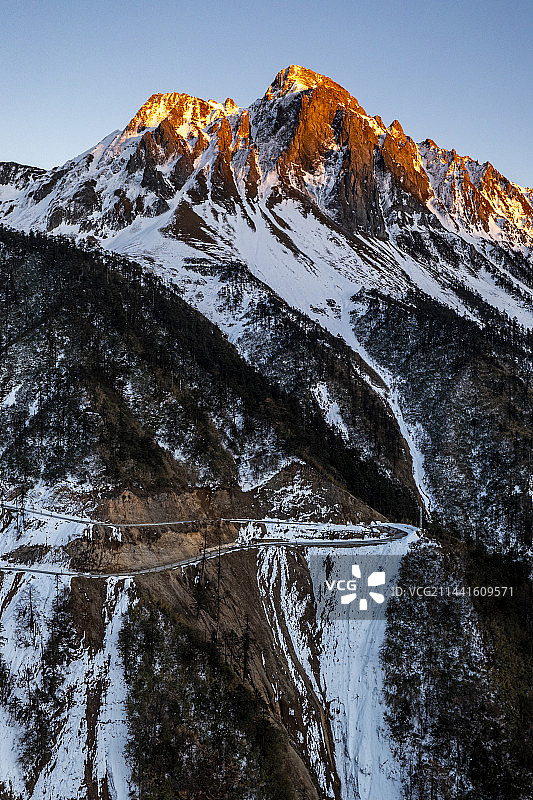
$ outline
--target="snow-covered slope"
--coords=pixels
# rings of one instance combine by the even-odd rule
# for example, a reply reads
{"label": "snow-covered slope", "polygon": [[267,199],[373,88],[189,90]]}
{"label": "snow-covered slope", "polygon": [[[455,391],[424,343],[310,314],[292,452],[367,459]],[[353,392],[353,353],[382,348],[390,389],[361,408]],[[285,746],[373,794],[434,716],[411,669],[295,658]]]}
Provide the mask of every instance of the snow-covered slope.
{"label": "snow-covered slope", "polygon": [[[341,618],[336,607],[338,596],[325,591],[325,576],[347,573],[354,558],[354,551],[341,548],[331,552],[310,548],[305,553],[310,576],[310,597],[302,593],[302,580],[296,579],[293,560],[285,550],[262,549],[259,559],[258,580],[266,615],[275,631],[277,643],[287,662],[295,684],[300,687],[306,734],[305,746],[327,797],[339,796],[344,800],[400,800],[402,793],[399,767],[391,750],[388,730],[384,718],[383,678],[380,657],[386,626],[384,615],[379,613],[371,619]],[[406,528],[406,537],[396,542],[356,550],[357,560],[363,563],[378,562],[382,556],[391,563],[390,556],[402,556],[417,538],[416,530]],[[337,789],[324,769],[324,751],[333,760],[339,782]],[[320,725],[312,713],[313,695],[328,712]],[[393,585],[397,575],[389,573],[386,579]]]}
{"label": "snow-covered slope", "polygon": [[[0,590],[2,638],[0,653],[2,668],[6,670],[9,702],[0,706],[3,733],[0,748],[0,786],[13,791],[15,797],[56,799],[61,798],[86,798],[91,791],[95,797],[105,796],[115,800],[126,800],[129,796],[129,772],[124,753],[127,737],[125,698],[126,690],[121,664],[117,656],[118,634],[129,602],[128,581],[112,579],[101,581],[97,591],[83,580],[13,572],[4,574]],[[75,594],[81,603],[101,604],[102,626],[101,637],[93,630],[83,631],[83,621],[91,618],[89,613],[67,607]],[[74,619],[78,629],[68,629]]]}

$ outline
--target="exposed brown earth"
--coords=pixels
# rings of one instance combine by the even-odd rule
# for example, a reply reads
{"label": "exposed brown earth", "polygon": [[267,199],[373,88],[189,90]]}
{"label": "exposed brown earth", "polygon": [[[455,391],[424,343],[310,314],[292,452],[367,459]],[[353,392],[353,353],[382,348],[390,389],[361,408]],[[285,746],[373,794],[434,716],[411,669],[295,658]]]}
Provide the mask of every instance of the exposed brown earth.
{"label": "exposed brown earth", "polygon": [[297,464],[290,464],[262,486],[247,493],[236,487],[215,490],[199,489],[188,492],[167,492],[145,496],[128,489],[116,497],[103,501],[98,508],[98,517],[113,523],[158,523],[165,521],[193,520],[189,525],[121,528],[121,541],[112,538],[110,527],[102,525],[93,529],[90,541],[78,540],[69,544],[67,549],[72,558],[72,567],[79,569],[98,569],[117,572],[165,564],[202,553],[204,547],[213,547],[235,541],[241,527],[220,519],[262,519],[270,517],[336,523],[367,523],[374,520],[385,521],[383,516],[338,486],[327,482],[311,468]]}

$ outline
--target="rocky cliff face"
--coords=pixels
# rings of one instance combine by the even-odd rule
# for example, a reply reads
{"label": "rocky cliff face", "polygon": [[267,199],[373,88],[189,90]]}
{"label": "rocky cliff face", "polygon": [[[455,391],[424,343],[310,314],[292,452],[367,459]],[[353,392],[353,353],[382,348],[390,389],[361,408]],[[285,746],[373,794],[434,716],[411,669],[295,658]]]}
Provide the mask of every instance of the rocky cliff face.
{"label": "rocky cliff face", "polygon": [[26,221],[50,231],[73,224],[79,231],[105,235],[131,225],[137,217],[158,217],[170,211],[178,194],[182,202],[194,205],[210,200],[228,213],[235,213],[236,204],[251,224],[245,203],[263,198],[272,204],[291,196],[318,208],[348,234],[362,231],[383,239],[389,238],[378,187],[383,172],[414,204],[453,224],[453,229],[522,252],[531,245],[532,192],[509,182],[489,164],[482,165],[438,147],[429,139],[417,146],[396,120],[387,128],[380,117],[369,116],[353,96],[329,78],[294,65],[280,72],[264,95],[248,109],[241,109],[229,97],[224,104],[201,100],[182,93],[154,94],[141,108],[121,133],[111,135],[86,155],[50,172],[4,164],[0,176],[0,184],[26,190],[15,208],[9,205],[5,189],[2,212],[15,225],[23,206],[27,206]]}

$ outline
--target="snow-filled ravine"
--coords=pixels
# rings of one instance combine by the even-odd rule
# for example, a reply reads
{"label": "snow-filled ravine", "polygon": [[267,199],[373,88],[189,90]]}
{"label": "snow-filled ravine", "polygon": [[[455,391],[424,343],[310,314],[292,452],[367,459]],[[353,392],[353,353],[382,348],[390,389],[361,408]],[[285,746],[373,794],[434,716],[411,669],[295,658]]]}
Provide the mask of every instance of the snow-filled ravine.
{"label": "snow-filled ravine", "polygon": [[[310,548],[303,551],[309,572],[308,597],[301,580],[295,582],[294,557],[288,550],[266,547],[258,554],[258,582],[265,612],[274,631],[278,647],[284,656],[293,680],[300,692],[306,739],[303,743],[324,792],[333,799],[335,793],[333,782],[324,767],[324,754],[328,751],[334,760],[342,800],[402,800],[399,766],[392,753],[384,719],[383,676],[380,657],[386,626],[383,607],[377,605],[370,619],[340,618],[335,605],[339,603],[339,595],[323,590],[327,574],[348,573],[353,562],[366,559],[379,560],[379,556],[397,556],[386,561],[396,565],[418,537],[416,528],[403,526],[406,538],[354,550],[340,548],[328,553],[322,549]],[[321,704],[328,720],[319,725],[313,710],[315,700]],[[387,571],[387,583],[394,584],[397,575]]]}

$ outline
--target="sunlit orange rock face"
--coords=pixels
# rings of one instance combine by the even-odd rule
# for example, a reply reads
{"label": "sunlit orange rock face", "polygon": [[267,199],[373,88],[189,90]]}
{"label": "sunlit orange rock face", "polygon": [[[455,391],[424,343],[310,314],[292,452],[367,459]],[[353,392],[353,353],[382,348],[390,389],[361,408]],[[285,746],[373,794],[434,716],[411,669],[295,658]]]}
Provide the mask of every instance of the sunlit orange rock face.
{"label": "sunlit orange rock face", "polygon": [[405,135],[399,122],[395,120],[391,125],[383,143],[381,151],[385,168],[392,176],[398,186],[411,195],[424,206],[433,194],[429,180],[422,167],[417,146],[411,138]]}
{"label": "sunlit orange rock face", "polygon": [[303,68],[292,66],[278,74],[261,102],[260,117],[268,117],[268,107],[278,103],[280,107],[270,127],[266,126],[257,133],[263,138],[275,137],[278,129],[285,124],[284,113],[291,127],[286,145],[277,155],[277,168],[281,181],[313,196],[315,192],[310,191],[311,186],[317,187],[331,179],[331,187],[323,199],[328,207],[336,212],[337,221],[349,229],[361,228],[378,234],[384,229],[377,200],[377,192],[373,172],[374,149],[378,144],[378,136],[363,108],[344,88],[328,78]]}
{"label": "sunlit orange rock face", "polygon": [[385,228],[381,213],[374,167],[376,155],[381,153],[385,166],[400,188],[413,195],[419,203],[425,204],[433,192],[422,167],[416,145],[403,131],[397,122],[388,130],[379,117],[370,117],[356,99],[334,81],[305,69],[293,66],[279,73],[265,95],[263,103],[286,102],[292,93],[296,106],[290,139],[278,158],[277,167],[281,179],[305,192],[314,182],[315,176],[330,178],[331,187],[325,201],[328,208],[342,226],[350,230],[361,229],[383,237]]}
{"label": "sunlit orange rock face", "polygon": [[[303,67],[292,65],[279,72],[263,96],[245,110],[228,97],[223,104],[177,92],[153,94],[111,143],[55,170],[41,172],[15,165],[0,165],[0,185],[8,183],[27,194],[26,203],[36,206],[43,202],[40,223],[45,230],[54,230],[63,223],[100,234],[130,225],[137,216],[156,217],[179,207],[179,219],[185,218],[183,204],[214,203],[214,213],[241,213],[252,228],[253,206],[267,201],[270,208],[286,199],[296,200],[302,208],[322,214],[349,236],[358,231],[384,239],[390,235],[391,227],[410,225],[414,214],[446,217],[445,224],[525,252],[533,248],[533,191],[511,183],[491,166],[439,147],[430,138],[417,146],[396,120],[388,128],[379,116],[371,116],[350,93],[332,79]],[[0,211],[5,216],[17,207],[8,199]]]}
{"label": "sunlit orange rock face", "polygon": [[518,242],[528,243],[533,229],[533,190],[515,185],[502,175],[488,162],[480,164],[467,156],[459,156],[454,149],[450,151],[439,147],[431,139],[427,139],[419,147],[425,168],[432,177],[432,187],[435,194],[446,210],[455,215],[466,224],[488,232],[495,226],[508,233],[512,233],[514,239]]}

